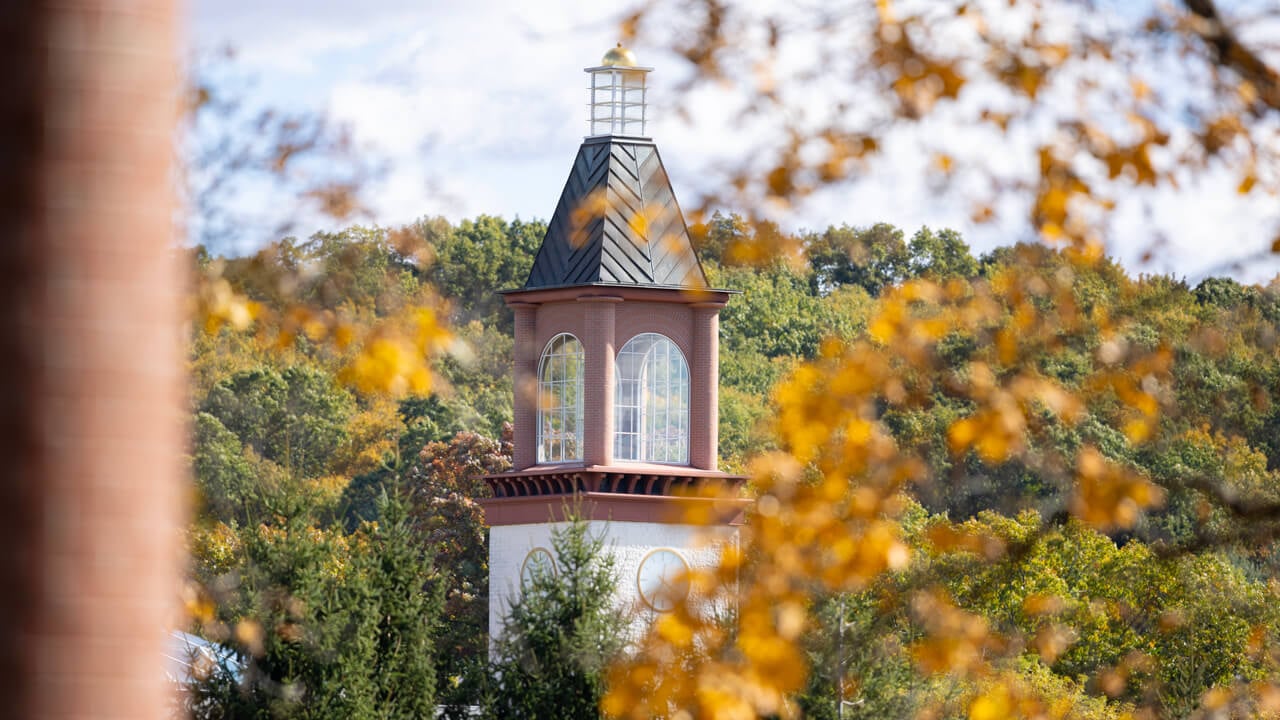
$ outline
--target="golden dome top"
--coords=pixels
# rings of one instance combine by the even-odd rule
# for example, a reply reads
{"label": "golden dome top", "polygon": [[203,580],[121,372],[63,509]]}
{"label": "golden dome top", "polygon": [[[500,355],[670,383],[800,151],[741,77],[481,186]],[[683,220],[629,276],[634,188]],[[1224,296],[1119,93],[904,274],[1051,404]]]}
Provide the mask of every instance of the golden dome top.
{"label": "golden dome top", "polygon": [[630,50],[624,47],[619,42],[616,47],[609,50],[604,54],[601,63],[602,66],[628,67],[636,67],[638,63],[634,53]]}

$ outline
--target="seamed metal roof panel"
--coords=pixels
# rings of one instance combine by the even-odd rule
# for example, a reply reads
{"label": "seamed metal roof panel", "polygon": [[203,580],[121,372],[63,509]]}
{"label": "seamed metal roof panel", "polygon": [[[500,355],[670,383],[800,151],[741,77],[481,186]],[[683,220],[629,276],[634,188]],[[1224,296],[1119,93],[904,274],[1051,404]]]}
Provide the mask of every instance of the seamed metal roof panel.
{"label": "seamed metal roof panel", "polygon": [[708,288],[708,283],[692,247],[686,225],[656,147],[648,141],[608,137],[588,139],[581,145],[524,288],[528,289],[593,284],[606,284],[682,288]]}

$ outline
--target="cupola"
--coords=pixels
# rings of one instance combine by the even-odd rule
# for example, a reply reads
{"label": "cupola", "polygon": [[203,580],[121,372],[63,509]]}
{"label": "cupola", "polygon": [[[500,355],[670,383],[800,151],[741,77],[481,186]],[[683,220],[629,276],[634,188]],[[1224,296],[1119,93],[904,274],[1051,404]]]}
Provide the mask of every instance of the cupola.
{"label": "cupola", "polygon": [[647,99],[646,76],[653,69],[639,66],[634,53],[620,44],[606,52],[599,66],[584,68],[590,76],[589,137],[614,136],[646,137],[647,115]]}

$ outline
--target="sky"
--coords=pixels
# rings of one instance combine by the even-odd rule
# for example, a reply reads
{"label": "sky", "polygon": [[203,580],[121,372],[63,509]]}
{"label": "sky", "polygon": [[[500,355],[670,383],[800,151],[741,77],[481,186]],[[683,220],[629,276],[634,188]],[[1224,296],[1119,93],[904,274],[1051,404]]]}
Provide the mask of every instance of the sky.
{"label": "sky", "polygon": [[[369,190],[372,221],[389,226],[436,214],[455,221],[481,214],[544,219],[551,215],[586,128],[587,76],[582,72],[618,41],[618,22],[628,4],[557,0],[365,0],[191,0],[187,25],[190,45],[196,50],[235,49],[237,69],[253,79],[250,101],[283,109],[321,112],[348,126],[357,144],[389,159],[385,173]],[[1210,175],[1123,207],[1107,249],[1133,272],[1166,273],[1195,282],[1210,272],[1227,272],[1247,282],[1264,282],[1280,271],[1278,261],[1231,268],[1231,261],[1269,245],[1276,232],[1276,197],[1240,197],[1235,191],[1237,179]],[[911,233],[921,226],[956,228],[978,252],[1027,238],[1027,230],[1016,223],[974,226],[967,203],[939,195],[922,180],[928,158],[907,141],[890,144],[882,158],[855,181],[826,189],[776,218],[789,230],[821,229],[831,224],[867,225],[887,221]],[[756,129],[737,126],[725,116],[734,99],[707,94],[689,101],[692,122],[678,117],[674,89],[690,73],[686,63],[661,48],[636,46],[641,64],[656,67],[649,80],[652,103],[650,128],[678,195],[688,201],[715,188],[703,186],[714,168],[737,162]],[[963,142],[960,128],[934,127],[931,132]],[[1153,236],[1163,238],[1158,253],[1143,261]]]}

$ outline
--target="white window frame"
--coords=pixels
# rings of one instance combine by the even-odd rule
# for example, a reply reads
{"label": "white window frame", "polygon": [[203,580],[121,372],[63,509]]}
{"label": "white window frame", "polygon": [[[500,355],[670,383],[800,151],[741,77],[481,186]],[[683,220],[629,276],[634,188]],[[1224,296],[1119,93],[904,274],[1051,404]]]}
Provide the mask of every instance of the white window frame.
{"label": "white window frame", "polygon": [[583,460],[583,394],[584,352],[581,342],[571,333],[559,333],[548,342],[540,357],[538,368],[537,460],[539,464],[569,463]]}
{"label": "white window frame", "polygon": [[589,124],[591,136],[617,135],[630,136],[644,136],[647,128],[647,105],[646,70],[632,68],[602,67],[587,70],[591,75]]}
{"label": "white window frame", "polygon": [[688,363],[678,345],[669,338],[658,333],[641,333],[630,339],[618,353],[615,368],[615,401],[614,456],[616,461],[687,465],[689,461],[690,393],[690,376]]}

